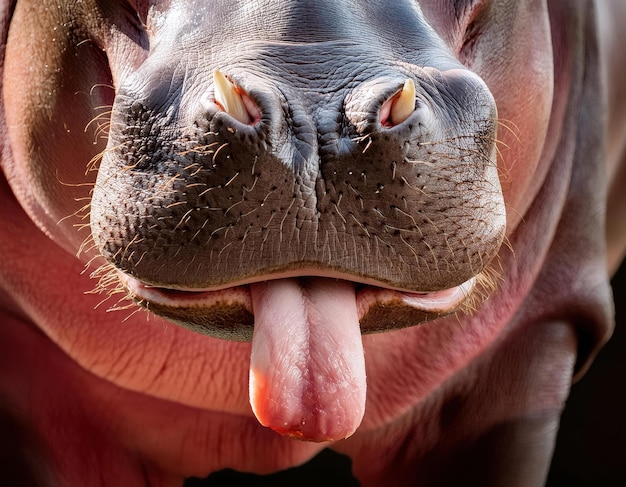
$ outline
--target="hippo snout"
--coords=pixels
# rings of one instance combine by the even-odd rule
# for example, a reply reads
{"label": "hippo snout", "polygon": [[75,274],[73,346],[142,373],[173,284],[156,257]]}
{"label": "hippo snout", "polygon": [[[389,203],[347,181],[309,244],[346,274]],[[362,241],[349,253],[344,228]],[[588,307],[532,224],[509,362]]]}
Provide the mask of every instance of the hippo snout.
{"label": "hippo snout", "polygon": [[[389,306],[402,297],[442,292],[467,294],[498,251],[504,234],[505,215],[495,159],[496,111],[493,99],[482,80],[463,68],[442,70],[434,68],[370,69],[358,78],[342,72],[330,79],[312,78],[307,70],[294,79],[238,67],[213,69],[213,77],[197,76],[197,81],[168,75],[148,62],[118,91],[113,112],[109,146],[103,158],[92,200],[92,235],[101,252],[120,273],[137,301],[177,321],[211,333],[214,320],[224,327],[224,314],[237,317],[238,327],[251,327],[253,311],[245,290],[249,284],[274,279],[323,277],[348,281],[377,303],[384,292]],[[451,306],[420,310],[419,316],[381,321],[370,328],[385,329],[406,326],[457,308],[460,294]]]}

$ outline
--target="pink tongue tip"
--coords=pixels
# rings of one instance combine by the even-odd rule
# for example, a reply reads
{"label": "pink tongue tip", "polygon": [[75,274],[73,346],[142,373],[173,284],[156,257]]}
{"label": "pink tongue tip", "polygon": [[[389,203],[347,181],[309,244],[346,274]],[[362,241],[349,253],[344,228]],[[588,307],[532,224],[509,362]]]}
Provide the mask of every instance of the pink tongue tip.
{"label": "pink tongue tip", "polygon": [[349,437],[360,424],[364,413],[366,386],[364,357],[354,287],[351,283],[322,278],[282,279],[250,285],[255,318],[250,371],[250,400],[253,411],[260,423],[283,435],[310,441],[333,441]]}

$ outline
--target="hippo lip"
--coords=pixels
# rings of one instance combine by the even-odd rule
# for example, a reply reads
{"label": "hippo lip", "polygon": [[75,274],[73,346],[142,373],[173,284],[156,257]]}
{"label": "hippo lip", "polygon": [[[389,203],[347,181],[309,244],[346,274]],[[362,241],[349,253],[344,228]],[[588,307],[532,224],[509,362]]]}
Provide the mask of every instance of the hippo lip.
{"label": "hippo lip", "polygon": [[[290,273],[238,284],[228,287],[201,289],[183,289],[150,285],[120,271],[119,278],[133,300],[149,310],[195,331],[221,338],[247,341],[251,339],[254,326],[254,314],[249,286],[255,282],[292,278],[296,278],[303,281],[319,277],[314,275]],[[456,311],[472,296],[478,277],[473,277],[459,285],[443,290],[419,292],[382,287],[371,283],[354,282],[357,307],[362,334],[386,331],[416,325]],[[232,318],[231,330],[223,329],[213,330],[211,320],[222,321]],[[347,279],[324,275],[323,278],[335,281]],[[216,319],[219,314],[225,315]]]}

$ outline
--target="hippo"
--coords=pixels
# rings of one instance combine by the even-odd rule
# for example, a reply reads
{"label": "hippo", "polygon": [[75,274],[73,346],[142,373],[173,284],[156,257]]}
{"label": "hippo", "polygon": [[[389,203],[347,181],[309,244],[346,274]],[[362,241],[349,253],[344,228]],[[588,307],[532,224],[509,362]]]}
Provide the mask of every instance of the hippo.
{"label": "hippo", "polygon": [[305,1],[5,0],[1,5],[2,49],[0,267],[0,422],[4,429],[0,478],[7,485],[76,486],[82,485],[173,486],[226,469],[265,475],[301,465],[328,447],[350,458],[352,474],[363,485],[544,485],[561,416],[573,380],[582,376],[612,332],[613,310],[609,280],[626,251],[626,161],[626,68],[618,47],[624,2],[533,0]]}

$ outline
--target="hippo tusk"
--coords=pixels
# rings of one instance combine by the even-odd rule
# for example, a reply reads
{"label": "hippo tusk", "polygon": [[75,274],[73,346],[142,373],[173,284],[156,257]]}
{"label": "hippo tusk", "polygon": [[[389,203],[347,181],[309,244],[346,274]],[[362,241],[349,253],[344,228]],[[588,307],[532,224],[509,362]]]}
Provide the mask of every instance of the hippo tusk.
{"label": "hippo tusk", "polygon": [[416,93],[414,81],[411,79],[407,79],[400,93],[392,102],[390,114],[390,120],[393,125],[398,125],[405,121],[415,110],[415,95]]}
{"label": "hippo tusk", "polygon": [[248,124],[256,123],[260,118],[260,113],[253,100],[237,87],[220,71],[216,69],[213,73],[214,81],[214,92],[215,102],[222,110],[241,123]]}

